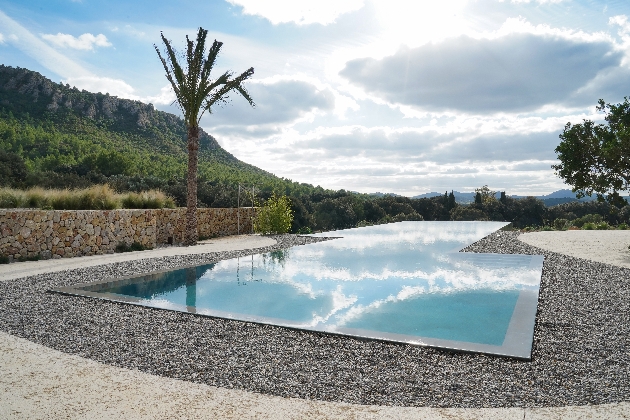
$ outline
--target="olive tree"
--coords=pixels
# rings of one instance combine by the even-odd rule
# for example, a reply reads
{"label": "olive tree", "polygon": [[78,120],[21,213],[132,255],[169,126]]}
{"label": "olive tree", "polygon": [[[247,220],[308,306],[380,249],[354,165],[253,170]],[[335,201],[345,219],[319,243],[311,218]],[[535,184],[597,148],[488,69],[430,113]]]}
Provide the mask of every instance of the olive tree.
{"label": "olive tree", "polygon": [[599,100],[597,110],[605,113],[606,124],[598,124],[588,119],[579,124],[567,123],[560,137],[561,141],[555,150],[561,163],[552,166],[558,176],[562,178],[567,184],[571,185],[578,198],[588,195],[596,194],[599,200],[606,200],[611,203],[619,205],[627,203],[618,192],[628,190],[630,185],[630,103],[626,97],[622,103],[616,105],[606,104],[603,99]]}

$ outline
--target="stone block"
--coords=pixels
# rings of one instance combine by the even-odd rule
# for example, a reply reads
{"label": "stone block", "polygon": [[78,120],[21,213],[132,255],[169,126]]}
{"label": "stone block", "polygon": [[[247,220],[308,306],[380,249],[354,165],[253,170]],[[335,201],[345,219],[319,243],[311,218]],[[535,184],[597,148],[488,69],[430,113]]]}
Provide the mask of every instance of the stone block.
{"label": "stone block", "polygon": [[19,232],[19,234],[23,237],[21,238],[26,238],[30,237],[31,233],[31,229],[29,227],[25,226],[26,227],[21,228]]}

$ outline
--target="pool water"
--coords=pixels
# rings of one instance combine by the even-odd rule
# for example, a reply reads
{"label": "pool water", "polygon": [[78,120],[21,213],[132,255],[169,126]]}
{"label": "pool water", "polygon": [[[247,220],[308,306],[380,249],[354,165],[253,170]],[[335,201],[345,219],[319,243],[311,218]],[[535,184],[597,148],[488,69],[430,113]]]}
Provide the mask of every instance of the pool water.
{"label": "pool water", "polygon": [[534,325],[543,260],[541,256],[462,253],[456,251],[507,225],[500,222],[401,222],[390,224],[322,233],[313,236],[336,238],[320,242],[267,253],[221,261],[216,263],[122,279],[107,280],[58,291],[194,313],[324,332],[530,359]]}

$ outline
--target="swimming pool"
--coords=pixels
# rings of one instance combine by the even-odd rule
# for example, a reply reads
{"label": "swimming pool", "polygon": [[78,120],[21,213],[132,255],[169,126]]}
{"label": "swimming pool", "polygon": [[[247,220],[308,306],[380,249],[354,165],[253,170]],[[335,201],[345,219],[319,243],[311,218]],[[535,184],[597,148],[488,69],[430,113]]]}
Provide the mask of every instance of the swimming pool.
{"label": "swimming pool", "polygon": [[111,279],[55,290],[62,293],[86,296],[205,315],[367,338],[530,359],[543,256],[460,253],[456,251],[507,225],[501,222],[401,222],[391,224],[328,232],[313,236],[336,238],[320,242],[267,253],[232,259],[204,265],[120,279]]}

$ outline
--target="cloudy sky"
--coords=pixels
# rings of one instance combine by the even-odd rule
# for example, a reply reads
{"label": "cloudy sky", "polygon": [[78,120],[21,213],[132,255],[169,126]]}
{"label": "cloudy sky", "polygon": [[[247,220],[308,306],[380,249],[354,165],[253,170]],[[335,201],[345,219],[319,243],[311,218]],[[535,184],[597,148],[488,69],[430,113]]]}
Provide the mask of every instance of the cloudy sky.
{"label": "cloudy sky", "polygon": [[201,126],[237,157],[280,176],[329,188],[369,192],[392,192],[410,196],[432,191],[471,191],[483,185],[512,194],[544,194],[566,187],[553,173],[558,136],[567,122],[603,118],[594,108],[599,97],[616,104],[630,94],[630,3],[626,0],[453,0],[418,1],[384,0],[246,0],[176,1],[32,0],[28,2],[0,0],[0,63],[33,69],[58,82],[152,103],[160,109],[178,113],[153,44],[160,43],[160,30],[181,49],[187,34],[194,37],[199,26],[209,29],[209,37],[224,42],[215,75],[229,69],[239,73],[253,66],[256,72],[248,88],[258,107],[251,109],[243,98],[233,97],[231,104],[204,117]]}

